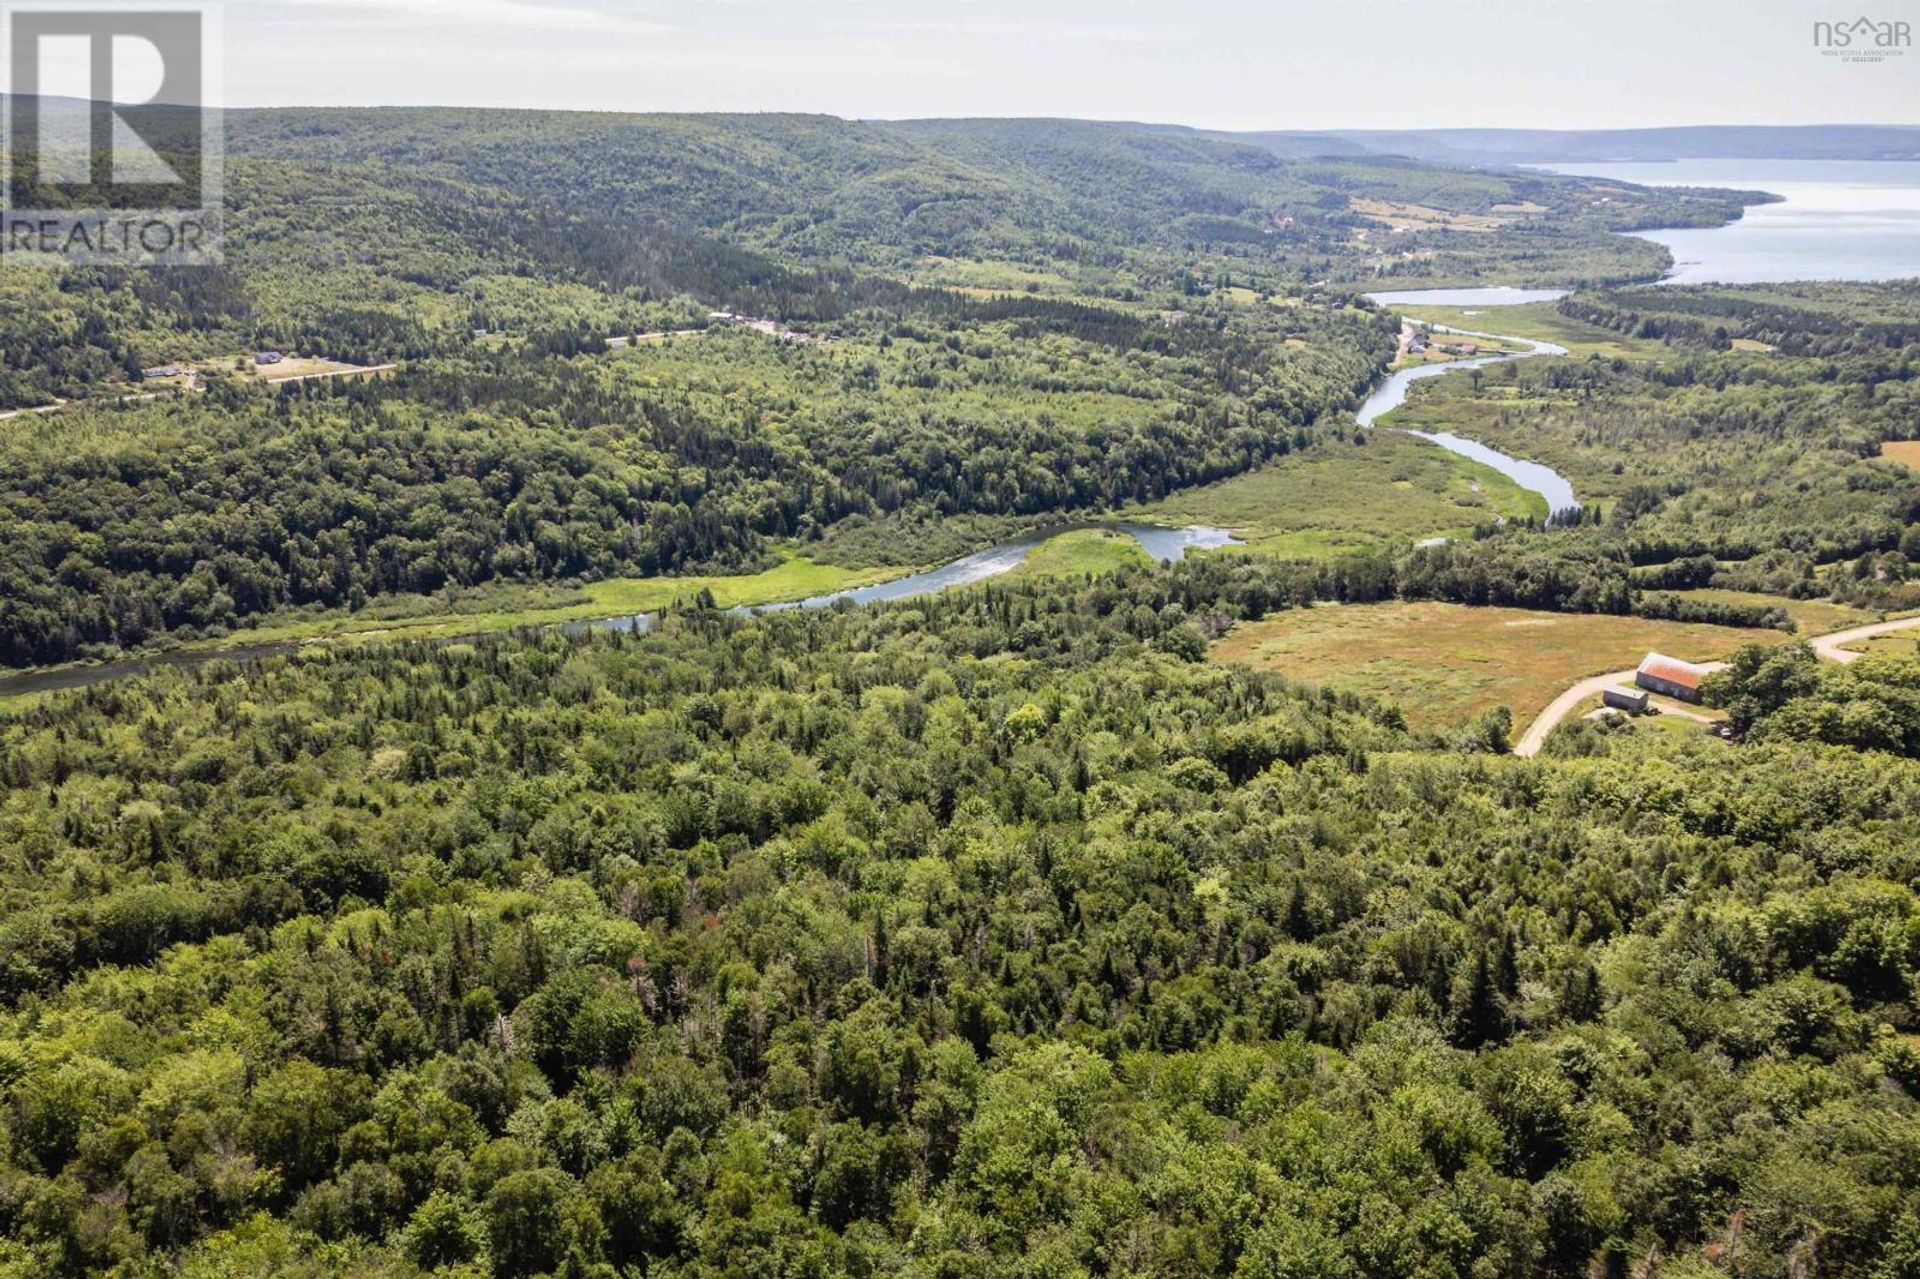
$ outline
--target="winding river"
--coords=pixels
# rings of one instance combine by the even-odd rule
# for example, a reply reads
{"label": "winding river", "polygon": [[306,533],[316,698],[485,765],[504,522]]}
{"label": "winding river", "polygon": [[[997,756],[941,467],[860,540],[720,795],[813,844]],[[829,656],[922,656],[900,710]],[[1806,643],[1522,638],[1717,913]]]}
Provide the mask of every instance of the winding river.
{"label": "winding river", "polygon": [[[842,601],[863,604],[912,598],[1002,575],[1019,567],[1033,548],[1060,533],[1089,528],[1109,529],[1130,535],[1154,560],[1180,560],[1191,549],[1208,549],[1237,544],[1227,530],[1202,526],[1171,528],[1116,521],[1104,521],[1044,528],[925,571],[879,583],[799,600],[737,607],[727,611],[740,614],[829,607]],[[168,668],[190,669],[218,660],[244,661],[286,654],[300,649],[306,641],[286,640],[239,644],[219,649],[184,649],[93,664],[26,670],[0,677],[0,698],[76,689]],[[646,631],[655,623],[655,613],[641,613],[556,624],[567,634],[603,629]],[[471,637],[449,637],[447,643]]]}
{"label": "winding river", "polygon": [[[734,608],[736,614],[826,607],[845,601],[856,605],[907,599],[1000,576],[1019,567],[1034,547],[1059,533],[1085,528],[1104,528],[1127,533],[1156,561],[1179,560],[1189,551],[1237,544],[1228,530],[1203,526],[1169,528],[1119,521],[1099,521],[1040,529],[932,569],[880,583],[794,601]],[[285,654],[301,648],[303,641],[243,643],[220,649],[187,649],[93,664],[31,670],[0,676],[0,697],[75,689],[166,668],[192,668],[217,660],[243,661]],[[1456,370],[1566,352],[1548,342],[1525,342],[1529,350],[1429,364],[1392,373],[1373,390],[1356,413],[1355,421],[1364,428],[1405,402],[1412,382]],[[1554,512],[1576,506],[1570,484],[1551,470],[1447,433],[1409,432],[1493,468],[1543,497]],[[1492,305],[1535,301],[1534,290],[1442,290],[1376,296],[1409,304],[1416,302]],[[640,613],[560,624],[567,634],[606,628],[644,632],[654,624],[654,614]],[[1498,337],[1464,330],[1444,330],[1467,336]],[[1466,303],[1448,301],[1465,294]]]}
{"label": "winding river", "polygon": [[[1552,343],[1433,325],[1435,331],[1525,345],[1525,350],[1428,364],[1402,369],[1388,376],[1368,397],[1356,414],[1356,423],[1363,427],[1373,427],[1376,420],[1405,404],[1413,382],[1447,373],[1528,358],[1567,355],[1567,349]],[[1544,498],[1552,515],[1579,509],[1571,483],[1543,464],[1509,456],[1486,445],[1445,432],[1407,432],[1498,471],[1522,487]],[[1521,294],[1526,296],[1506,298],[1506,305],[1543,299],[1533,295],[1549,291],[1506,290],[1437,290],[1426,292],[1370,295],[1377,301],[1392,298],[1403,304],[1462,305],[1442,298],[1474,293],[1472,302],[1479,305],[1500,305],[1487,299],[1488,294]]]}
{"label": "winding river", "polygon": [[[928,570],[879,583],[793,601],[741,606],[728,610],[736,615],[828,607],[843,602],[859,605],[908,599],[986,580],[1019,568],[1033,548],[1061,533],[1082,529],[1099,528],[1122,532],[1132,537],[1150,557],[1163,562],[1182,559],[1189,550],[1209,549],[1238,544],[1227,530],[1205,526],[1171,528],[1124,522],[1097,522],[1041,529]],[[598,629],[649,630],[656,615],[640,613],[571,623],[564,628],[569,634]]]}

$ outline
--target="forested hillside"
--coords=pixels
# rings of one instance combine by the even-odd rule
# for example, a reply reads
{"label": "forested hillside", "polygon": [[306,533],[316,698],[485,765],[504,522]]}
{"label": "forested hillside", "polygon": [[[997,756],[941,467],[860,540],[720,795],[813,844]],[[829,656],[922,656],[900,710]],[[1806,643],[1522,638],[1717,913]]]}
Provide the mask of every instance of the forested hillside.
{"label": "forested hillside", "polygon": [[[1099,125],[1043,121],[862,124],[821,117],[645,117],[423,110],[231,112],[228,261],[216,270],[10,270],[0,313],[0,409],[63,408],[47,417],[14,414],[0,462],[0,664],[39,664],[227,633],[273,614],[500,582],[571,583],[699,570],[751,572],[819,536],[845,561],[834,526],[853,520],[869,563],[922,564],[952,539],[873,534],[966,515],[1031,523],[1139,502],[1255,468],[1329,431],[1391,356],[1393,322],[1349,301],[1361,280],[1635,278],[1659,269],[1658,248],[1610,233],[1637,220],[1721,220],[1739,208],[1733,193],[1616,192],[1602,200],[1586,180],[1431,169],[1400,161],[1284,160],[1250,146]],[[264,387],[245,373],[255,350],[358,366],[401,364],[395,376],[342,386]],[[202,394],[142,399],[144,368],[190,369]],[[771,337],[715,332],[714,312],[754,319]]]}
{"label": "forested hillside", "polygon": [[678,619],[662,634],[370,648],[102,687],[0,720],[1,1266],[15,1274],[967,1275],[1541,1275],[1908,1275],[1920,1257],[1915,765],[1834,745],[1669,746],[1584,726],[1543,762],[1495,758],[1470,734],[1444,750],[1404,733],[1394,712],[1199,663],[1192,621],[1220,605],[1203,573],[1176,603],[1163,570],[1085,582],[987,587],[888,610]]}
{"label": "forested hillside", "polygon": [[[17,420],[0,454],[0,659],[19,666],[227,630],[289,607],[359,608],[371,597],[509,581],[595,580],[700,570],[748,571],[775,561],[777,543],[818,538],[849,518],[870,526],[974,515],[1038,522],[1148,499],[1250,469],[1305,443],[1319,418],[1354,401],[1391,350],[1392,327],[1380,317],[1336,307],[1223,311],[1182,323],[1042,300],[950,300],[942,312],[867,309],[833,347],[784,343],[726,329],[661,346],[609,352],[603,339],[569,341],[544,354],[527,343],[489,355],[420,360],[394,376],[330,389],[317,382],[268,394],[224,384],[191,398]],[[925,554],[898,542],[885,563],[912,563]]]}

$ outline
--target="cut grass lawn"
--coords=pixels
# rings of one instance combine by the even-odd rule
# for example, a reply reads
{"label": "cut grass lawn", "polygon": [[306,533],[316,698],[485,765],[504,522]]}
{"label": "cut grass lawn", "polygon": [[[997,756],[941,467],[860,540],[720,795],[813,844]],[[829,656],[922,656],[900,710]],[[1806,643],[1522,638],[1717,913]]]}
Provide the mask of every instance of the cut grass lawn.
{"label": "cut grass lawn", "polygon": [[1413,727],[1429,729],[1452,725],[1502,705],[1512,710],[1516,734],[1569,685],[1585,677],[1633,667],[1651,650],[1693,661],[1720,660],[1745,643],[1778,644],[1791,638],[1783,633],[1605,615],[1567,614],[1508,608],[1483,608],[1432,602],[1400,602],[1376,605],[1336,605],[1284,612],[1236,627],[1212,648],[1215,660],[1245,663],[1295,679],[1399,703]]}
{"label": "cut grass lawn", "polygon": [[338,373],[350,373],[358,371],[362,366],[328,359],[295,357],[290,356],[278,363],[270,365],[249,365],[254,376],[263,381],[276,382],[296,378]]}
{"label": "cut grass lawn", "polygon": [[1546,502],[1495,471],[1424,441],[1393,431],[1375,431],[1361,445],[1342,440],[1320,444],[1251,473],[1124,511],[1122,517],[1169,525],[1209,525],[1228,528],[1253,551],[1290,557],[1333,554],[1434,537],[1461,537],[1497,517],[1540,520],[1546,516]]}

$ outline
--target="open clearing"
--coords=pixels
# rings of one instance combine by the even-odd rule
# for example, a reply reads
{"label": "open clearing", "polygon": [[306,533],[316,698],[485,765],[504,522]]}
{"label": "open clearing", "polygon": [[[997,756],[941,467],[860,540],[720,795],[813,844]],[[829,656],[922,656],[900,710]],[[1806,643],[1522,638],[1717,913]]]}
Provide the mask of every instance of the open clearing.
{"label": "open clearing", "polygon": [[298,378],[358,372],[362,366],[327,359],[290,356],[277,363],[268,365],[255,365],[249,359],[249,369],[261,381],[278,382]]}
{"label": "open clearing", "polygon": [[443,602],[425,597],[404,597],[357,612],[337,611],[236,631],[220,639],[186,646],[192,648],[217,648],[268,642],[405,636],[422,638],[482,634],[653,611],[691,603],[704,588],[720,608],[787,602],[872,584],[912,571],[898,568],[850,570],[792,556],[769,570],[757,574],[609,579],[576,589],[503,587],[475,592],[470,604],[451,612]]}
{"label": "open clearing", "polygon": [[1583,358],[1593,354],[1655,358],[1671,354],[1671,350],[1659,342],[1628,337],[1561,315],[1555,302],[1536,302],[1510,306],[1474,307],[1396,305],[1388,309],[1409,319],[1460,329],[1482,331],[1555,343],[1567,348],[1571,356]]}
{"label": "open clearing", "polygon": [[1920,652],[1920,641],[1912,633],[1895,633],[1873,636],[1843,644],[1845,651],[1863,654],[1876,653],[1893,653],[1910,656]]}
{"label": "open clearing", "polygon": [[1908,440],[1906,441],[1886,441],[1881,444],[1881,456],[1920,471],[1920,440]]}
{"label": "open clearing", "polygon": [[1413,727],[1430,729],[1453,724],[1503,704],[1512,710],[1517,733],[1572,683],[1582,678],[1634,666],[1652,649],[1691,661],[1719,660],[1745,643],[1780,644],[1792,638],[1778,631],[1731,628],[1606,615],[1574,614],[1425,602],[1402,602],[1376,605],[1335,605],[1285,612],[1237,626],[1213,647],[1211,656],[1220,661],[1243,662],[1296,679],[1399,703]]}
{"label": "open clearing", "polygon": [[1415,203],[1351,197],[1348,204],[1353,212],[1412,231],[1445,230],[1478,233],[1489,233],[1523,219],[1529,212],[1524,206],[1508,205],[1503,216],[1447,211]]}
{"label": "open clearing", "polygon": [[1328,442],[1279,460],[1260,470],[1121,512],[1123,517],[1174,525],[1202,524],[1228,528],[1256,552],[1289,556],[1334,554],[1433,537],[1463,537],[1497,517],[1538,520],[1546,517],[1545,501],[1489,468],[1397,431],[1369,432],[1366,443]]}

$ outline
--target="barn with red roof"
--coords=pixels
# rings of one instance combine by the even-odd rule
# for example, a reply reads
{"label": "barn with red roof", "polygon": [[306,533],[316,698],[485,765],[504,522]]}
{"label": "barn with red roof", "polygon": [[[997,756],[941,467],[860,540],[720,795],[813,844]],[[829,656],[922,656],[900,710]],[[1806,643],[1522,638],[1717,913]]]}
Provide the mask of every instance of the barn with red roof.
{"label": "barn with red roof", "polygon": [[1651,692],[1690,702],[1701,701],[1701,684],[1708,672],[1703,667],[1657,653],[1649,653],[1636,671],[1636,682],[1638,686]]}

